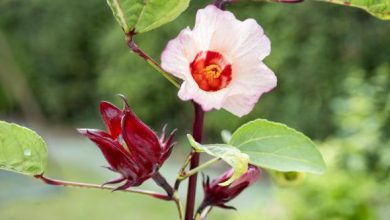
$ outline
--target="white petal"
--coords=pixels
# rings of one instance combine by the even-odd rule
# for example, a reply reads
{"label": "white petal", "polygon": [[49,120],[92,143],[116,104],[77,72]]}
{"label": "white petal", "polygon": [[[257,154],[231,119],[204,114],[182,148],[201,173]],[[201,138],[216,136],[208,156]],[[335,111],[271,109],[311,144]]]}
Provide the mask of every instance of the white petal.
{"label": "white petal", "polygon": [[275,75],[263,62],[258,59],[254,57],[248,57],[245,59],[239,59],[232,63],[232,70],[233,74],[231,84],[230,82],[229,88],[231,86],[230,95],[245,93],[252,93],[255,91],[263,93],[271,90],[277,85],[277,80]]}
{"label": "white petal", "polygon": [[238,21],[231,12],[225,11],[219,9],[213,5],[210,5],[205,8],[198,11],[196,17],[196,23],[193,29],[193,34],[194,38],[197,42],[201,50],[205,51],[214,49],[214,50],[219,52],[223,52],[215,49],[217,48],[211,48],[212,42],[214,42],[218,34],[222,37],[218,40],[224,41],[225,36],[222,35],[228,31],[230,35],[234,31],[232,29]]}
{"label": "white petal", "polygon": [[168,72],[181,79],[185,79],[188,74],[190,75],[189,64],[192,62],[199,50],[197,45],[193,38],[191,30],[187,27],[186,29],[182,30],[178,36],[174,39],[169,41],[161,56],[161,65],[164,70]]}
{"label": "white petal", "polygon": [[212,5],[198,11],[196,20],[196,24],[193,30],[194,38],[198,43],[202,50],[208,50],[217,51],[223,54],[228,59],[244,56],[249,54],[254,55],[261,59],[263,59],[270,54],[270,41],[264,34],[264,32],[260,25],[253,19],[248,19],[244,21],[240,21],[230,12],[221,10]]}
{"label": "white petal", "polygon": [[182,84],[178,93],[179,98],[185,101],[190,100],[193,98],[194,94],[200,90],[200,89],[197,84],[193,81],[185,80]]}
{"label": "white petal", "polygon": [[212,109],[220,109],[222,106],[228,93],[229,89],[225,88],[215,92],[209,92],[199,89],[197,93],[194,95],[193,100],[202,106],[203,111],[208,111]]}
{"label": "white petal", "polygon": [[246,115],[251,112],[260,96],[242,95],[233,95],[235,96],[230,96],[226,98],[225,102],[223,104],[223,108],[233,114],[239,117]]}
{"label": "white petal", "polygon": [[262,94],[270,91],[276,86],[277,82],[276,76],[274,74],[267,66],[260,61],[256,60],[253,61],[248,60],[240,62],[233,64],[233,69],[234,75],[230,87],[231,89],[228,96],[223,104],[223,108],[236,115],[240,117],[249,113],[253,108]]}
{"label": "white petal", "polygon": [[244,56],[255,56],[262,60],[263,59],[270,54],[271,47],[269,39],[265,35],[263,30],[259,24],[253,19],[248,19],[244,21],[240,21],[235,18],[234,14],[228,11],[223,11],[210,4],[204,9],[198,11],[196,20],[196,24],[193,30],[193,36],[202,51],[208,50],[220,52],[227,59],[231,61],[235,59],[241,58]]}
{"label": "white petal", "polygon": [[235,59],[246,59],[245,57],[249,56],[253,56],[258,58],[258,59],[262,60],[271,53],[271,47],[270,40],[264,34],[263,30],[259,24],[253,19],[247,19],[240,24],[240,29],[237,35],[239,35],[237,42],[236,47],[231,49],[231,55],[229,55],[233,57],[233,63]]}

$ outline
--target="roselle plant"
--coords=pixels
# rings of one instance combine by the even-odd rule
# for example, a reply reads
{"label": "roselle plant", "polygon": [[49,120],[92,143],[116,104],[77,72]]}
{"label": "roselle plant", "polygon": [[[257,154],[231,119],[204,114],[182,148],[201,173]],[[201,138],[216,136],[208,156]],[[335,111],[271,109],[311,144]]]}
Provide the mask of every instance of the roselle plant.
{"label": "roselle plant", "polygon": [[[304,172],[318,174],[325,172],[325,164],[320,153],[313,142],[303,134],[282,124],[262,119],[257,119],[244,124],[231,134],[225,130],[221,135],[225,143],[202,144],[204,114],[208,111],[223,109],[239,117],[249,114],[263,94],[271,91],[278,84],[274,72],[262,62],[271,52],[271,42],[260,25],[254,19],[238,20],[233,13],[224,10],[227,3],[232,3],[236,1],[218,0],[202,9],[198,9],[194,28],[184,28],[175,39],[169,41],[161,55],[161,64],[154,60],[135,43],[134,36],[154,29],[177,18],[188,6],[190,0],[151,0],[147,1],[129,0],[107,0],[108,4],[124,32],[128,47],[137,55],[143,59],[178,89],[178,96],[181,100],[192,102],[194,106],[193,133],[187,135],[188,142],[192,147],[178,171],[177,178],[173,183],[165,178],[159,171],[177,144],[174,140],[175,129],[167,135],[167,125],[159,135],[141,120],[132,109],[126,97],[119,95],[123,102],[123,107],[118,107],[106,101],[100,102],[100,113],[107,130],[87,129],[77,130],[95,143],[106,159],[108,164],[107,168],[118,175],[117,179],[98,184],[80,183],[53,179],[45,175],[48,153],[45,141],[35,132],[27,128],[11,123],[0,121],[0,168],[33,176],[50,185],[102,189],[143,194],[157,199],[174,202],[177,207],[179,219],[206,219],[208,213],[215,207],[233,209],[228,203],[250,186],[260,179],[262,172],[266,171],[277,178],[294,179],[301,178]],[[324,1],[362,8],[382,19],[390,19],[389,1],[385,0],[372,2],[368,0],[332,1]],[[215,179],[203,174],[203,188],[204,196],[199,206],[195,208],[197,177],[198,173],[221,161],[232,167]],[[149,179],[153,179],[166,193],[162,193],[143,190],[137,187]],[[181,197],[178,192],[182,182],[188,179],[185,209]],[[199,165],[200,154],[209,154],[213,159]],[[304,0],[262,0],[266,2],[298,3]]]}

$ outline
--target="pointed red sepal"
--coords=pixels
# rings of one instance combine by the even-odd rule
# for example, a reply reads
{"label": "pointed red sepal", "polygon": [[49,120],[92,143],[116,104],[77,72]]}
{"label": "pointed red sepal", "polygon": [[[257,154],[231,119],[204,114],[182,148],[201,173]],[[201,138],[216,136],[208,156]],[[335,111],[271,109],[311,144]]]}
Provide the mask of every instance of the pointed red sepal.
{"label": "pointed red sepal", "polygon": [[152,161],[157,162],[159,161],[161,153],[161,146],[158,138],[156,134],[135,115],[131,110],[124,111],[124,116],[122,120],[122,136],[125,142],[129,148],[131,152],[136,154],[143,158],[147,158]]}
{"label": "pointed red sepal", "polygon": [[122,114],[123,116],[122,110],[118,109],[117,107],[110,103],[103,100],[100,104],[100,112],[103,120],[109,132],[114,139],[118,137],[121,133],[121,124]]}
{"label": "pointed red sepal", "polygon": [[137,170],[132,164],[135,163],[126,154],[122,148],[119,143],[113,140],[104,132],[99,130],[85,129],[78,129],[79,132],[87,137],[97,145],[106,159],[112,169],[121,174],[127,179],[133,180],[137,178],[137,174],[141,170]]}
{"label": "pointed red sepal", "polygon": [[202,203],[200,207],[203,209],[209,206],[217,206],[223,208],[232,208],[224,204],[230,201],[236,197],[244,190],[251,185],[259,178],[261,173],[260,169],[250,164],[247,172],[243,174],[240,178],[236,180],[228,186],[220,186],[219,184],[224,182],[229,179],[233,174],[233,170],[231,169],[227,171],[222,175],[210,182],[209,177],[204,177],[203,186],[205,195]]}
{"label": "pointed red sepal", "polygon": [[159,140],[164,142],[161,142],[163,147],[162,152],[161,158],[160,160],[160,164],[164,163],[165,161],[170,155],[172,151],[173,147],[175,144],[173,141],[174,136],[177,131],[177,129],[174,129],[167,138],[165,134],[165,129],[163,129],[162,134],[161,136],[164,137]]}

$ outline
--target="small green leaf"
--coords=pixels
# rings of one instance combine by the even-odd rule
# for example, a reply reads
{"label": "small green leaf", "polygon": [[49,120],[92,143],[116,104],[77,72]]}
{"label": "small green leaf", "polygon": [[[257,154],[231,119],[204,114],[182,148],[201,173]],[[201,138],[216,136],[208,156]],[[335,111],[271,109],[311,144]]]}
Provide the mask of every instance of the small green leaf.
{"label": "small green leaf", "polygon": [[237,179],[248,170],[249,158],[247,154],[242,153],[235,147],[225,144],[220,144],[202,145],[195,141],[191,135],[187,135],[189,141],[192,147],[198,152],[204,152],[212,156],[220,158],[230,165],[233,168],[234,172],[231,178],[224,182],[219,185],[226,186],[230,184]]}
{"label": "small green leaf", "polygon": [[321,155],[312,141],[303,134],[283,124],[268,121],[262,119],[258,119],[245,124],[234,132],[230,141],[229,145],[237,147],[243,153],[249,155],[251,164],[266,168],[284,172],[293,171],[315,173],[319,174],[325,171],[325,164]]}
{"label": "small green leaf", "polygon": [[47,146],[43,139],[35,132],[27,128],[11,123],[0,121],[0,169],[17,172],[28,175],[36,175],[41,174],[44,172],[47,162],[48,154],[47,150]]}
{"label": "small green leaf", "polygon": [[388,20],[390,19],[390,0],[320,0],[318,1],[323,1],[325,2],[338,4],[342,5],[355,7],[363,9],[367,11],[374,16],[375,16],[381,19]]}
{"label": "small green leaf", "polygon": [[126,33],[132,32],[137,33],[143,33],[149,31],[158,27],[173,20],[181,14],[188,6],[190,0],[107,0],[107,2],[110,7],[112,11],[114,16],[121,26]]}

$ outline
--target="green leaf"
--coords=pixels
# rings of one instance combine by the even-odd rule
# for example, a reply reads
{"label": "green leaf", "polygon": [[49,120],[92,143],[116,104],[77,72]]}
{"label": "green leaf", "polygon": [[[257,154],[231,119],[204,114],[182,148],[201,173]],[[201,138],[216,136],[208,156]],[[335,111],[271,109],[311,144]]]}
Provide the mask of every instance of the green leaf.
{"label": "green leaf", "polygon": [[237,179],[248,170],[248,166],[249,158],[247,154],[242,153],[235,147],[225,144],[220,144],[202,145],[195,141],[191,135],[187,135],[189,141],[192,147],[198,152],[204,152],[212,156],[220,158],[230,165],[234,171],[232,177],[223,183],[219,184],[222,186],[226,186],[230,184]]}
{"label": "green leaf", "polygon": [[268,121],[261,119],[257,119],[242,126],[234,132],[230,141],[229,145],[237,147],[243,153],[249,155],[251,164],[266,168],[284,172],[293,171],[315,173],[319,174],[325,171],[325,164],[321,155],[312,141],[303,134],[283,124]]}
{"label": "green leaf", "polygon": [[320,0],[318,1],[322,1],[330,3],[340,4],[342,5],[355,7],[363,9],[367,11],[371,14],[381,19],[388,20],[390,20],[390,0]]}
{"label": "green leaf", "polygon": [[36,175],[41,174],[44,172],[47,162],[48,154],[47,150],[47,146],[43,139],[35,132],[27,128],[11,123],[0,121],[0,169],[17,172],[28,175]]}
{"label": "green leaf", "polygon": [[173,20],[181,14],[188,6],[190,0],[107,0],[107,2],[110,7],[112,11],[114,16],[121,26],[126,33],[132,32],[137,33],[143,33],[149,31],[158,27]]}

